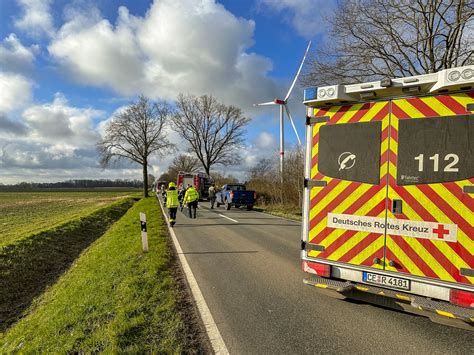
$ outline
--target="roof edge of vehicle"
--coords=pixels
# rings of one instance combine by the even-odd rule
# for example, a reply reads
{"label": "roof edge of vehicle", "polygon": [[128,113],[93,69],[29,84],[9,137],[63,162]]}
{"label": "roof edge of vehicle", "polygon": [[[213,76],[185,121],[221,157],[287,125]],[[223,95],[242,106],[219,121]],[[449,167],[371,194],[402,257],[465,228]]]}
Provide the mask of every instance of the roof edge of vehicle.
{"label": "roof edge of vehicle", "polygon": [[467,66],[445,69],[438,72],[394,79],[387,78],[381,80],[362,83],[342,85],[338,84],[318,87],[309,88],[304,90],[304,104],[313,107],[337,104],[342,104],[378,99],[386,97],[443,93],[464,90],[472,90],[474,82],[474,65],[467,65]]}

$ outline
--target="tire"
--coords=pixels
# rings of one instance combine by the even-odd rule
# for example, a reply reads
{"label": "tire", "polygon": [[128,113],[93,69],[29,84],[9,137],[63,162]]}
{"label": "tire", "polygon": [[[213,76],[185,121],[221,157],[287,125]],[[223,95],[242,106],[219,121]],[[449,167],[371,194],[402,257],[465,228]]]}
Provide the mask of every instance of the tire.
{"label": "tire", "polygon": [[220,207],[221,204],[217,202],[216,203],[216,207]]}
{"label": "tire", "polygon": [[253,209],[253,205],[247,205],[246,209],[249,211],[251,211]]}
{"label": "tire", "polygon": [[225,200],[225,206],[226,210],[230,210],[231,208],[231,204],[227,202],[229,201]]}

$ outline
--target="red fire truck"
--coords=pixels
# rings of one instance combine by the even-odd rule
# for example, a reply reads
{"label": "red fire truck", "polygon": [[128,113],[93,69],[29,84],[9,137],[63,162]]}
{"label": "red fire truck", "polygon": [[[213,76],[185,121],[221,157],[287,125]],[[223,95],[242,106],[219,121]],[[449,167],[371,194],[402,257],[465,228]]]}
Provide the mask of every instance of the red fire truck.
{"label": "red fire truck", "polygon": [[332,295],[372,301],[430,317],[433,321],[473,329],[474,313],[474,65],[424,75],[347,85],[334,85],[305,90],[305,102],[307,109],[305,183],[302,237],[302,268],[307,274],[304,282]]}
{"label": "red fire truck", "polygon": [[182,184],[185,188],[189,184],[194,186],[198,192],[201,200],[208,199],[208,190],[212,183],[214,183],[213,179],[203,172],[194,173],[190,173],[179,171],[177,179],[177,185],[179,186]]}

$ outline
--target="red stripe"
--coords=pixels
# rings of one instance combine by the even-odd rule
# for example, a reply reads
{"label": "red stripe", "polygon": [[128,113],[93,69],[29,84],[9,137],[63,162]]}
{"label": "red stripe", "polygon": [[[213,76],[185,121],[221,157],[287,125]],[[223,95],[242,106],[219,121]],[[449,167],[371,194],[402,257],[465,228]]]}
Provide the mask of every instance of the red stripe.
{"label": "red stripe", "polygon": [[397,142],[398,142],[398,130],[392,126],[390,128],[390,135],[391,139],[392,139]]}
{"label": "red stripe", "polygon": [[370,103],[365,103],[358,111],[348,122],[350,122],[352,123],[360,121],[363,116],[368,112],[368,109],[373,105]]}
{"label": "red stripe", "polygon": [[[348,214],[354,214],[359,208],[373,197],[379,191],[384,188],[384,186],[376,185],[371,187],[368,191],[350,205],[343,213]],[[310,221],[310,230],[314,228],[318,224],[325,218],[326,218],[327,214],[341,203],[337,203],[336,206],[333,206],[332,202]],[[325,236],[321,235],[317,235],[314,239],[319,243],[323,240]],[[378,207],[378,203],[377,206],[368,213],[373,213],[374,210],[377,212],[375,216],[382,212],[374,209]],[[383,208],[385,208],[385,198],[383,198],[381,202],[379,202],[383,204]],[[347,191],[350,186],[343,191],[343,193]],[[353,192],[353,191],[349,191],[349,194]],[[339,201],[339,198],[342,194],[338,196]]]}
{"label": "red stripe", "polygon": [[376,258],[383,259],[384,251],[384,247],[381,247],[361,263],[360,265],[372,266],[374,258]]}
{"label": "red stripe", "polygon": [[325,115],[326,114],[328,109],[323,108],[319,110],[315,115],[315,117],[320,117]]}
{"label": "red stripe", "polygon": [[400,119],[409,118],[410,118],[408,114],[403,111],[396,103],[396,101],[392,101],[392,111],[391,113],[396,117]]}
{"label": "red stripe", "polygon": [[[429,266],[417,253],[406,241],[403,237],[388,235],[387,237],[392,239],[392,241],[400,247],[409,258],[422,272],[426,276],[434,278],[439,278],[438,276]],[[387,250],[391,249],[387,245]],[[417,240],[421,242],[421,239],[417,239]],[[429,250],[433,248],[427,249]],[[442,267],[446,268],[445,266]]]}
{"label": "red stripe", "polygon": [[435,111],[428,105],[418,98],[411,98],[406,100],[408,101],[408,102],[419,111],[420,111],[420,113],[426,117],[427,117],[439,116],[439,114]]}
{"label": "red stripe", "polygon": [[468,237],[472,239],[474,234],[474,227],[471,227],[467,221],[461,216],[443,199],[433,190],[431,186],[427,185],[417,185],[417,188],[425,194],[434,204],[440,208],[453,223],[458,224],[458,226]]}
{"label": "red stripe", "polygon": [[338,122],[342,117],[352,106],[350,105],[344,105],[346,106],[341,106],[338,110],[333,116],[330,120],[328,124],[334,124]]}
{"label": "red stripe", "polygon": [[310,202],[310,207],[314,207],[316,203],[323,199],[328,193],[338,185],[341,181],[337,179],[333,179],[312,198]]}
{"label": "red stripe", "polygon": [[[360,231],[348,230],[340,235],[334,242],[325,249],[325,251],[320,254],[320,257],[328,257],[352,237]],[[346,252],[343,256],[350,252],[356,248],[358,249],[354,256],[368,245],[372,243],[375,239],[381,235],[380,233],[372,233],[368,235],[355,246],[350,250],[346,251]],[[365,216],[377,216],[385,210],[385,201],[383,200],[369,211]],[[363,203],[357,204],[355,203],[342,213],[352,215],[358,210]],[[351,257],[347,260],[341,260],[341,257],[337,260],[344,261],[348,261],[353,258]],[[372,234],[373,238],[369,238]],[[368,242],[367,238],[371,239]]]}
{"label": "red stripe", "polygon": [[437,96],[436,99],[442,103],[452,111],[456,114],[468,114],[471,113],[467,111],[465,106],[462,105],[457,101],[450,96],[446,95],[447,96]]}
{"label": "red stripe", "polygon": [[389,112],[389,108],[388,101],[374,117],[373,117],[372,121],[377,121],[381,120],[387,116]]}
{"label": "red stripe", "polygon": [[[424,221],[439,222],[410,194],[404,187],[395,186],[394,179],[390,176],[390,183],[395,191],[403,198]],[[428,240],[418,239],[421,244],[433,255],[445,270],[449,272],[455,278],[459,272],[447,258],[434,246],[432,242]],[[458,242],[454,246],[450,245],[455,243],[446,243],[456,252],[455,248],[460,248],[464,249]],[[465,257],[462,258],[468,263],[469,266],[473,264]],[[469,256],[463,252],[463,255]]]}
{"label": "red stripe", "polygon": [[397,270],[397,272],[400,272],[409,273],[408,269],[405,266],[393,253],[390,249],[387,248],[385,251],[386,259],[388,264],[388,261],[392,261],[395,262],[395,267]]}
{"label": "red stripe", "polygon": [[474,198],[472,198],[469,194],[465,194],[461,188],[460,186],[453,182],[447,182],[449,183],[444,183],[443,186],[449,191],[462,203],[469,209],[474,212]]}
{"label": "red stripe", "polygon": [[[321,221],[326,217],[328,213],[332,211],[346,199],[355,189],[361,185],[361,183],[355,182],[351,182],[348,186],[321,211],[310,221],[310,230],[314,228]],[[315,197],[313,200],[317,199]]]}

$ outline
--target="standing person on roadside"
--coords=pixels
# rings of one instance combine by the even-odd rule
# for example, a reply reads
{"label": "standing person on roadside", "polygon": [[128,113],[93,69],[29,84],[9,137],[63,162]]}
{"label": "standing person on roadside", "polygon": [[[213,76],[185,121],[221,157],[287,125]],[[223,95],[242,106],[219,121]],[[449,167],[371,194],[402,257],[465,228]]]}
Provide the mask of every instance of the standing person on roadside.
{"label": "standing person on roadside", "polygon": [[181,213],[183,210],[183,203],[185,192],[185,190],[183,184],[180,184],[178,190],[178,196],[180,208]]}
{"label": "standing person on roadside", "polygon": [[196,218],[196,212],[198,203],[199,195],[199,194],[195,188],[189,184],[188,183],[188,187],[186,190],[183,203],[187,204],[189,212],[189,218]]}
{"label": "standing person on roadside", "polygon": [[174,182],[170,182],[167,190],[166,191],[166,207],[168,208],[169,212],[169,221],[172,228],[176,222],[176,217],[178,206],[179,206],[178,191],[176,190],[176,186]]}
{"label": "standing person on roadside", "polygon": [[216,199],[216,192],[215,185],[214,183],[209,187],[208,194],[210,202],[210,208],[213,210]]}

